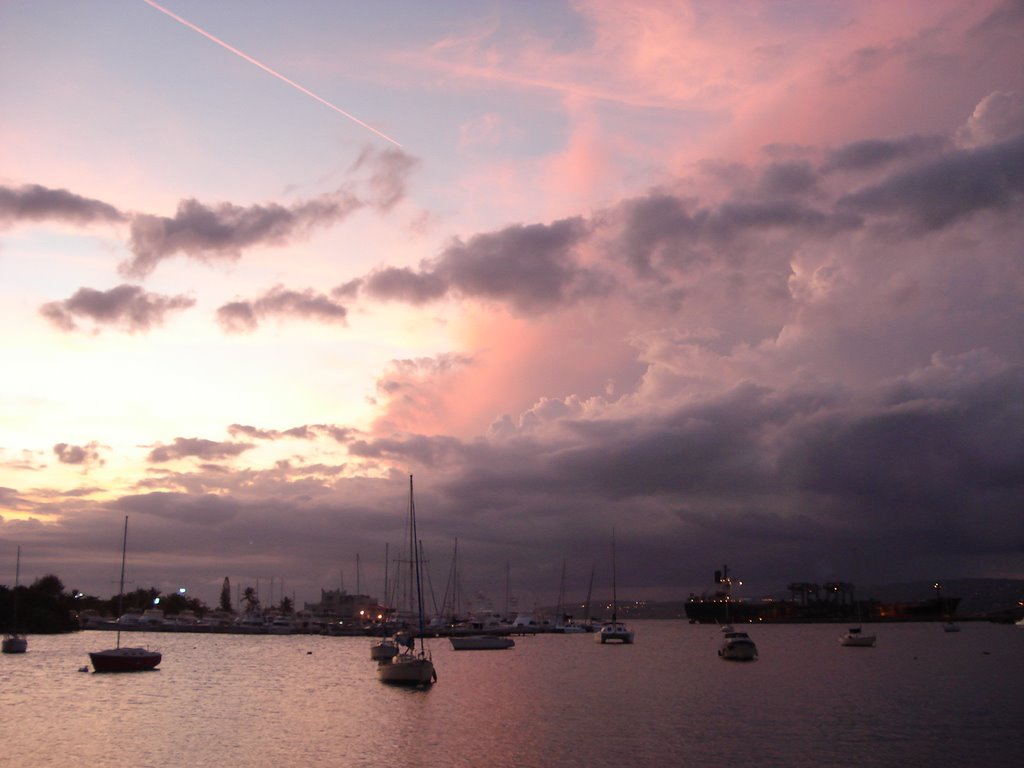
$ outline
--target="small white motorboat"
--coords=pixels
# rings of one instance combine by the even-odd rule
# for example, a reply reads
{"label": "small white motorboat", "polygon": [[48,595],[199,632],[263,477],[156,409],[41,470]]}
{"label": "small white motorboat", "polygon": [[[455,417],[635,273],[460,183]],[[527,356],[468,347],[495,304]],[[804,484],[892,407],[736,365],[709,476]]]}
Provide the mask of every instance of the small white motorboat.
{"label": "small white motorboat", "polygon": [[397,656],[400,650],[398,644],[394,638],[387,637],[382,639],[371,646],[370,654],[373,661],[387,661]]}
{"label": "small white motorboat", "polygon": [[595,641],[601,644],[610,643],[615,643],[632,644],[634,640],[634,632],[630,629],[622,622],[616,621],[602,623],[599,629],[595,634]]}
{"label": "small white motorboat", "polygon": [[731,628],[724,632],[723,640],[719,649],[718,654],[723,660],[752,661],[757,659],[758,654],[756,645],[746,632],[737,631]]}
{"label": "small white motorboat", "polygon": [[874,647],[876,643],[876,635],[863,633],[861,627],[850,627],[847,632],[840,636],[839,641],[842,646],[851,647]]}

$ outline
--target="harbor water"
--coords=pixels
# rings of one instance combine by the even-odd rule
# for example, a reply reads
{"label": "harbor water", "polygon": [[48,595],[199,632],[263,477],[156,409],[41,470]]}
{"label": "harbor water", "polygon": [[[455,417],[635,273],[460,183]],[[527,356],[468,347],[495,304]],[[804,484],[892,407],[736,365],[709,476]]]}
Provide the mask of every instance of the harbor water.
{"label": "harbor water", "polygon": [[369,656],[370,638],[130,633],[121,642],[158,649],[165,655],[158,671],[124,675],[84,673],[89,651],[113,646],[114,633],[93,631],[57,636],[30,636],[27,655],[0,657],[0,764],[25,767],[190,766],[478,766],[520,768],[556,766],[905,766],[1017,766],[1024,749],[1024,630],[1008,625],[965,623],[959,633],[946,633],[938,623],[869,625],[878,635],[877,648],[841,648],[841,625],[744,625],[759,647],[757,662],[724,662],[716,654],[722,636],[717,627],[668,621],[632,622],[637,634],[635,645],[599,645],[590,634],[520,636],[512,650],[454,652],[446,639],[428,640],[440,680],[431,689],[409,690],[381,685]]}

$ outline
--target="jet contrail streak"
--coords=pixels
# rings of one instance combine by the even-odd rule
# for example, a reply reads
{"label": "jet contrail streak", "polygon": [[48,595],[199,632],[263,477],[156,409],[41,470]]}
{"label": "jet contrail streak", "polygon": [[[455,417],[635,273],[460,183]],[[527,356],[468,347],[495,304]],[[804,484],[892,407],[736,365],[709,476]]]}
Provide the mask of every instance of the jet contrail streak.
{"label": "jet contrail streak", "polygon": [[402,146],[399,142],[307,89],[246,54],[158,4],[152,0],[144,0],[147,4],[226,49],[326,106],[398,147]]}

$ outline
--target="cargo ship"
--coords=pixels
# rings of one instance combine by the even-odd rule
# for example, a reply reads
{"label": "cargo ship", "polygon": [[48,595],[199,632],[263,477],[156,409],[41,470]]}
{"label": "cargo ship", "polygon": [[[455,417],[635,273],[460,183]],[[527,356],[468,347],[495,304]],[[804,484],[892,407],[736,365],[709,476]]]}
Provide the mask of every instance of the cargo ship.
{"label": "cargo ship", "polygon": [[823,584],[796,582],[787,585],[791,598],[766,598],[758,600],[737,599],[732,596],[733,586],[743,584],[729,574],[727,565],[714,574],[717,589],[709,594],[691,595],[685,605],[685,613],[691,623],[790,622],[839,622],[852,620],[859,613],[863,621],[936,621],[953,619],[961,598],[942,596],[940,584],[935,583],[936,597],[923,601],[885,603],[874,599],[857,601],[854,596],[854,585],[846,582],[831,582]]}

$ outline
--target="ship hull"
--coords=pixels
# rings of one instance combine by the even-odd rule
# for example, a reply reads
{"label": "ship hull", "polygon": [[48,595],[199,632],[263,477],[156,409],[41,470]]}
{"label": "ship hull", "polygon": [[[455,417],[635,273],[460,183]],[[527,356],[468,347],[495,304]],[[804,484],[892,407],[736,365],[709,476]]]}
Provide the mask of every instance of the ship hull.
{"label": "ship hull", "polygon": [[[693,598],[685,604],[685,613],[691,623],[710,624],[744,623],[753,622],[825,622],[854,621],[856,617],[856,605],[820,602],[804,604],[788,600],[753,602],[707,598]],[[876,601],[861,602],[861,612],[866,622],[905,621],[947,621],[951,619],[959,603],[959,598],[948,598],[941,600],[935,599],[912,603],[880,603]]]}

